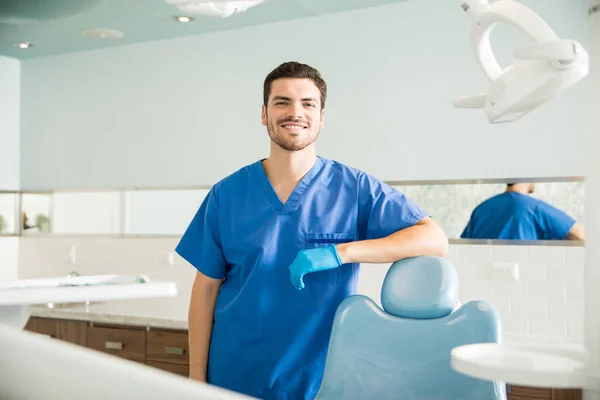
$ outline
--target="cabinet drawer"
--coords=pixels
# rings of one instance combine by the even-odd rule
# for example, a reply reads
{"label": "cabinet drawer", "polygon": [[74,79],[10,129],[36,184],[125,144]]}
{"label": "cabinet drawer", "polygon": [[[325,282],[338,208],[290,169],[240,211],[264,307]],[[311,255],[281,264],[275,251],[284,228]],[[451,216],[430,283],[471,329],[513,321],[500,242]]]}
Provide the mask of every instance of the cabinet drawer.
{"label": "cabinet drawer", "polygon": [[61,340],[78,345],[82,346],[86,346],[87,340],[87,323],[82,321],[66,320],[60,320],[58,327],[58,338]]}
{"label": "cabinet drawer", "polygon": [[146,365],[163,370],[172,373],[186,377],[189,377],[189,365],[178,364],[166,363],[160,362],[148,361]]}
{"label": "cabinet drawer", "polygon": [[183,332],[153,331],[149,331],[147,334],[147,359],[148,361],[169,363],[187,365],[189,364],[189,355],[188,334]]}
{"label": "cabinet drawer", "polygon": [[87,342],[87,347],[99,351],[134,361],[145,362],[145,348],[146,332],[143,330],[135,330],[92,326],[88,327]]}
{"label": "cabinet drawer", "polygon": [[56,339],[58,339],[59,335],[59,320],[55,319],[31,317],[24,329],[38,334]]}
{"label": "cabinet drawer", "polygon": [[552,390],[553,394],[552,400],[582,400],[583,396],[583,393],[581,389],[554,389]]}
{"label": "cabinet drawer", "polygon": [[86,346],[86,337],[87,323],[83,321],[53,319],[49,318],[38,318],[34,317],[30,319],[24,329],[38,334],[72,343],[83,346]]}
{"label": "cabinet drawer", "polygon": [[527,387],[521,386],[512,386],[511,384],[509,394],[509,400],[513,399],[515,400],[528,399],[533,400],[540,399],[545,399],[552,400],[552,389],[548,388]]}
{"label": "cabinet drawer", "polygon": [[531,400],[542,399],[546,399],[550,400],[552,398],[550,397],[541,398],[537,397],[531,397],[518,394],[509,393],[507,397],[508,400]]}

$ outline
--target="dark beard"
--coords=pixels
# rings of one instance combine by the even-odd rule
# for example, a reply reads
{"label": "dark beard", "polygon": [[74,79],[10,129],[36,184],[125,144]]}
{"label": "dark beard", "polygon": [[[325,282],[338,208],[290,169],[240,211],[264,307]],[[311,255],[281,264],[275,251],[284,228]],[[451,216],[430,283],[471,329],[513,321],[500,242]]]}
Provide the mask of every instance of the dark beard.
{"label": "dark beard", "polygon": [[[302,150],[310,145],[315,142],[319,135],[320,131],[313,137],[308,140],[310,141],[295,142],[286,140],[286,138],[279,136],[275,136],[273,132],[275,131],[276,127],[269,121],[267,121],[267,130],[270,138],[272,142],[273,142],[281,148],[287,151],[298,151]],[[291,119],[290,122],[294,122]]]}

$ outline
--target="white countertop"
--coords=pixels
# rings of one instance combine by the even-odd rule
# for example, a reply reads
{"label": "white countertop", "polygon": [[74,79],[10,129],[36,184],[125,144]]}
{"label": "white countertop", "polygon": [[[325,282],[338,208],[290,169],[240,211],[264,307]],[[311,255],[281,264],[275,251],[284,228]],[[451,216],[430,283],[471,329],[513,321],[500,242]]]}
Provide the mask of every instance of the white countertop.
{"label": "white countertop", "polygon": [[188,326],[187,317],[188,309],[169,299],[146,299],[142,300],[113,301],[105,303],[92,304],[88,306],[80,305],[51,308],[40,305],[30,307],[30,313],[32,317],[41,317],[85,321],[108,324],[142,326],[154,328],[162,328],[187,330]]}

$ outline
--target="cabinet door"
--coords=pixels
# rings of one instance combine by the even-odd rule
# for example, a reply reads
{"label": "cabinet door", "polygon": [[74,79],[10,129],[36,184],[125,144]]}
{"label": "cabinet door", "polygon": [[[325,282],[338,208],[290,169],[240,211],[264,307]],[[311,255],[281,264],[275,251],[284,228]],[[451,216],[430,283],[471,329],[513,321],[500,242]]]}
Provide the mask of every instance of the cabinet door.
{"label": "cabinet door", "polygon": [[86,346],[87,342],[87,322],[82,321],[66,320],[60,320],[58,327],[58,338],[67,342],[82,346]]}
{"label": "cabinet door", "polygon": [[511,386],[511,389],[508,394],[508,400],[578,400],[582,400],[582,391],[578,389],[560,389],[538,388],[515,386]]}
{"label": "cabinet door", "polygon": [[26,330],[45,336],[56,339],[60,338],[59,337],[59,320],[57,319],[45,318],[31,317],[28,322],[25,328]]}
{"label": "cabinet door", "polygon": [[134,361],[145,362],[146,350],[146,331],[139,329],[118,328],[106,327],[90,326],[87,333],[87,347],[99,351]]}
{"label": "cabinet door", "polygon": [[525,399],[534,400],[552,400],[552,390],[547,388],[540,388],[528,387],[514,386],[510,385],[510,390],[508,394],[508,400],[527,400]]}
{"label": "cabinet door", "polygon": [[150,330],[152,331],[147,332],[147,361],[162,362],[176,364],[189,365],[189,353],[188,336],[187,332],[157,331]]}
{"label": "cabinet door", "polygon": [[61,340],[82,346],[86,346],[86,336],[87,322],[83,321],[65,320],[47,318],[31,317],[24,329],[26,330],[55,339]]}
{"label": "cabinet door", "polygon": [[186,377],[190,376],[189,375],[189,365],[176,364],[160,362],[151,361],[147,361],[147,365],[156,368],[172,373]]}
{"label": "cabinet door", "polygon": [[583,396],[582,394],[582,390],[578,389],[552,389],[552,400],[582,400]]}

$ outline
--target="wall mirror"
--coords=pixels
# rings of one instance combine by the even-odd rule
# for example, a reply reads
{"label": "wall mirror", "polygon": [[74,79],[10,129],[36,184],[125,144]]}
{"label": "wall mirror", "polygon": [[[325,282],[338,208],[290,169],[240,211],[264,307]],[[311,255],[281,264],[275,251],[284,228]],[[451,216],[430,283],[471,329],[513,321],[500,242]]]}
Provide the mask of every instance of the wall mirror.
{"label": "wall mirror", "polygon": [[[531,198],[544,203],[543,210],[549,210],[557,216],[564,214],[574,220],[584,224],[584,182],[581,177],[550,179],[542,181],[526,180],[475,182],[433,183],[393,185],[396,189],[407,195],[428,212],[441,226],[452,241],[463,239],[474,240],[559,240],[557,239],[534,239],[522,238],[528,235],[524,233],[520,235],[506,233],[503,238],[492,235],[484,237],[469,237],[472,232],[464,231],[470,221],[474,210],[483,203],[490,199],[503,197],[511,191],[508,184],[517,183],[530,185],[532,192],[520,194],[524,199]],[[492,216],[499,213],[510,213],[514,219],[519,217],[515,210],[506,209],[513,204],[501,201],[487,204],[498,204],[497,208],[487,211],[490,220],[490,224],[494,223]],[[530,211],[542,216],[542,211]],[[478,215],[480,225],[483,215]],[[536,201],[529,204],[535,205]]]}
{"label": "wall mirror", "polygon": [[52,201],[53,197],[52,193],[28,193],[21,195],[21,206],[20,213],[21,232],[23,235],[27,235],[41,233],[51,233],[51,227]]}
{"label": "wall mirror", "polygon": [[0,235],[15,235],[17,232],[17,225],[18,205],[17,201],[18,197],[17,193],[5,192],[0,192]]}
{"label": "wall mirror", "polygon": [[124,208],[125,221],[123,233],[130,235],[182,235],[210,189],[183,189],[181,190],[141,190],[124,192]]}
{"label": "wall mirror", "polygon": [[[40,234],[52,234],[57,235],[72,234],[126,236],[178,236],[183,233],[209,191],[211,187],[198,188],[132,189],[76,192],[22,193],[23,235]],[[533,182],[531,191],[520,195],[539,201],[580,223],[584,224],[584,179],[578,177],[538,180],[451,181],[429,182],[386,182],[391,186],[408,196],[429,213],[442,227],[452,242],[503,240],[523,240],[518,238],[494,237],[476,238],[464,237],[465,228],[470,221],[474,210],[487,200],[512,191],[507,184],[520,184]],[[7,216],[6,230],[11,231],[10,221],[15,219],[8,211],[16,209],[9,195],[0,198],[0,215],[4,211]]]}

